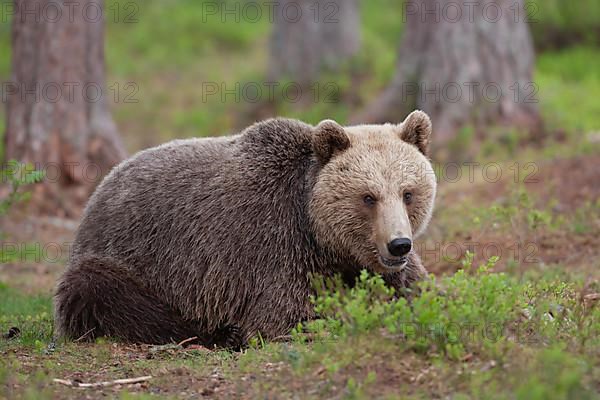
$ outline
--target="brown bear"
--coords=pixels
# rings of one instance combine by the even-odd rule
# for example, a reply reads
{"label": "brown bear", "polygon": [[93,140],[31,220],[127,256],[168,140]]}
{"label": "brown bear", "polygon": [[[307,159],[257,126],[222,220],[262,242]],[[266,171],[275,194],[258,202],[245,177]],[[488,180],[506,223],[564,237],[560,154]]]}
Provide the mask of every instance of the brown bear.
{"label": "brown bear", "polygon": [[328,119],[314,127],[296,120],[274,119],[256,123],[233,137],[178,140],[140,152],[116,167],[97,188],[85,210],[73,247],[69,264],[57,287],[55,298],[55,327],[57,336],[75,339],[108,336],[130,342],[160,344],[195,337],[206,346],[238,347],[258,333],[267,339],[285,334],[300,321],[313,317],[311,302],[311,274],[340,275],[348,282],[353,282],[363,268],[381,274],[389,285],[401,289],[423,276],[425,271],[411,241],[424,230],[431,216],[436,188],[435,176],[427,156],[431,132],[430,117],[416,110],[402,124],[368,125],[343,127]]}

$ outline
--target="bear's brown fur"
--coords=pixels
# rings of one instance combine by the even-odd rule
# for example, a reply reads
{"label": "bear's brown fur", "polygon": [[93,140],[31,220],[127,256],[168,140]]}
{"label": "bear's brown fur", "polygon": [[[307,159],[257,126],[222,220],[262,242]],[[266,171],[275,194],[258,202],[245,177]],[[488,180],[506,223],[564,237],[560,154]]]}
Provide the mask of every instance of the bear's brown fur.
{"label": "bear's brown fur", "polygon": [[[426,156],[431,128],[428,116],[416,111],[401,125],[360,126],[344,128],[329,120],[314,127],[295,120],[275,119],[257,123],[236,136],[175,141],[137,154],[113,170],[91,197],[76,236],[68,268],[58,283],[55,299],[55,327],[57,336],[90,339],[105,335],[132,342],[165,343],[197,336],[204,345],[239,346],[258,333],[268,339],[287,333],[298,322],[312,317],[310,274],[340,274],[351,283],[363,267],[382,273],[388,284],[402,289],[425,274],[418,256],[411,250],[406,264],[396,270],[384,268],[376,256],[382,247],[372,242],[387,235],[386,221],[410,221],[408,236],[421,232],[431,215],[436,183]],[[374,196],[390,195],[377,209],[365,210],[364,191],[377,192]],[[409,184],[414,192],[413,206],[400,206],[398,191]]]}

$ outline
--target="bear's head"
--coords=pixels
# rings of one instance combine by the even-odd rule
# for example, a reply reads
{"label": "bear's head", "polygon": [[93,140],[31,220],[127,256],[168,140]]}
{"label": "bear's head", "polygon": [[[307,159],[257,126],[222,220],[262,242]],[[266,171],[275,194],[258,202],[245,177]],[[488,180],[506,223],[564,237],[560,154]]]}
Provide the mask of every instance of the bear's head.
{"label": "bear's head", "polygon": [[407,256],[413,247],[413,241],[426,227],[431,217],[436,189],[436,181],[432,166],[427,157],[431,133],[431,121],[425,112],[414,111],[401,124],[369,125],[343,127],[331,120],[322,121],[314,130],[312,140],[313,152],[319,167],[310,202],[310,214],[318,242],[344,257],[348,256],[372,271],[382,273],[400,271],[407,265]]}

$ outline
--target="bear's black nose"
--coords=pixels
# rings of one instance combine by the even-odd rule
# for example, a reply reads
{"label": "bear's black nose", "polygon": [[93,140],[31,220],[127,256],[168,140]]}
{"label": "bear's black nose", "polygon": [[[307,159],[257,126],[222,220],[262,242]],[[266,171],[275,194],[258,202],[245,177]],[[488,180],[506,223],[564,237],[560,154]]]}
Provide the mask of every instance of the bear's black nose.
{"label": "bear's black nose", "polygon": [[402,257],[409,253],[412,247],[412,243],[410,239],[406,238],[397,238],[389,242],[387,246],[389,251],[391,255],[398,257]]}

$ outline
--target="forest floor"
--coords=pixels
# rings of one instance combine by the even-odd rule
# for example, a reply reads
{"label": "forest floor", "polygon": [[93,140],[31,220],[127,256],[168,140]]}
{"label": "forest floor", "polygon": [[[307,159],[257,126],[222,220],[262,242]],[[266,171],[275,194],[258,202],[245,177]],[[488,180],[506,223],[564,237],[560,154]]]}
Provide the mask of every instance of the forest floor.
{"label": "forest floor", "polygon": [[[51,295],[55,281],[63,269],[78,221],[28,216],[25,211],[13,213],[3,226],[12,248],[5,247],[5,256],[14,260],[0,264],[0,330],[7,335],[11,327],[18,327],[22,333],[13,339],[0,339],[0,398],[124,398],[152,396],[186,398],[365,398],[374,397],[397,398],[600,398],[600,315],[597,311],[600,286],[600,148],[593,135],[576,146],[566,143],[523,148],[507,163],[495,163],[493,168],[502,170],[502,178],[489,169],[493,162],[482,160],[479,166],[462,168],[460,180],[448,166],[438,166],[440,185],[435,215],[418,248],[431,272],[442,280],[464,267],[467,249],[474,253],[474,265],[484,264],[491,256],[499,256],[489,275],[498,277],[503,270],[518,285],[535,285],[545,281],[543,291],[559,290],[561,299],[573,298],[572,315],[588,310],[578,323],[589,327],[570,330],[564,325],[554,340],[520,341],[507,335],[482,347],[464,343],[458,354],[438,345],[419,346],[395,337],[384,327],[307,342],[297,338],[285,343],[263,343],[259,340],[243,352],[230,352],[199,347],[126,345],[103,339],[93,343],[61,343],[50,347],[52,334]],[[151,376],[146,382],[102,388],[76,388],[53,382],[53,378],[88,383]],[[463,307],[479,308],[478,298]],[[469,286],[484,278],[472,274]],[[500,305],[505,299],[499,297],[492,301]]]}

